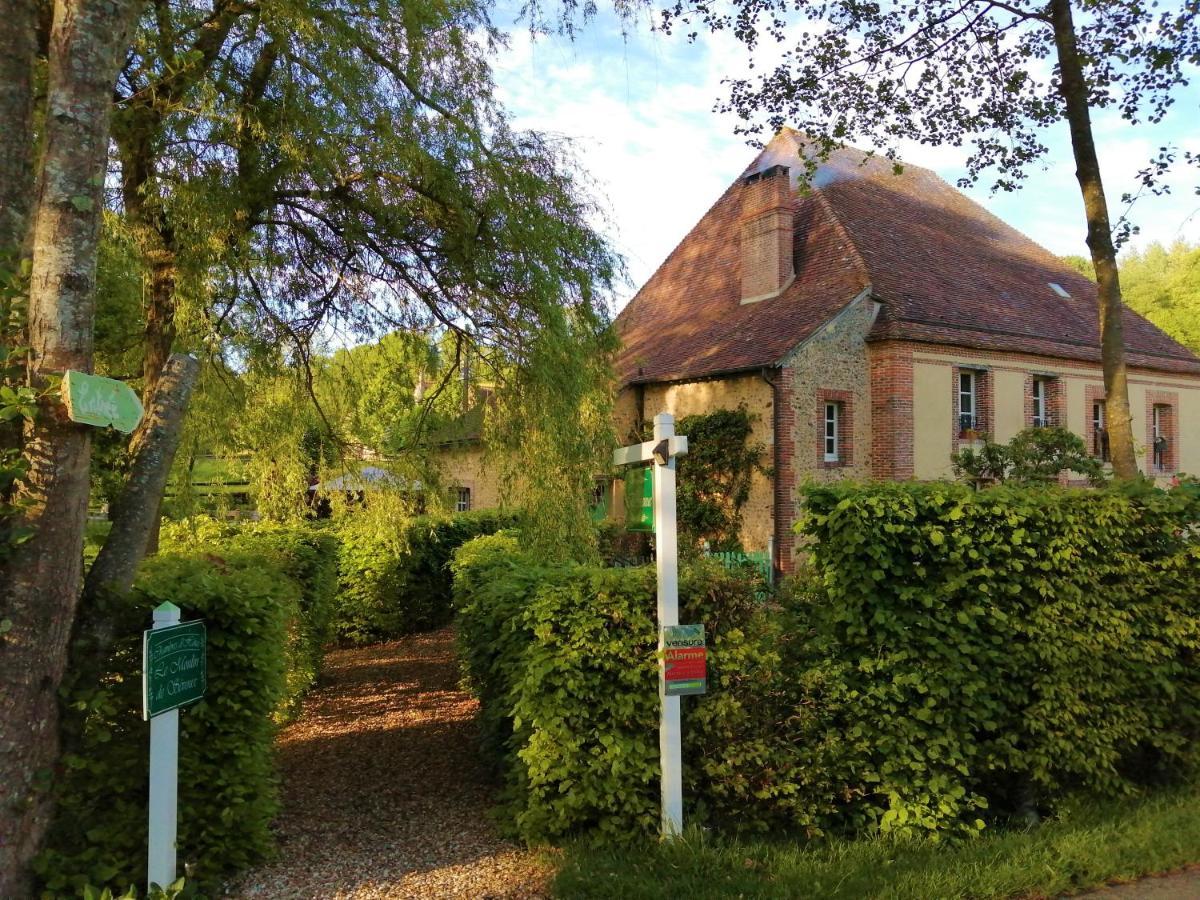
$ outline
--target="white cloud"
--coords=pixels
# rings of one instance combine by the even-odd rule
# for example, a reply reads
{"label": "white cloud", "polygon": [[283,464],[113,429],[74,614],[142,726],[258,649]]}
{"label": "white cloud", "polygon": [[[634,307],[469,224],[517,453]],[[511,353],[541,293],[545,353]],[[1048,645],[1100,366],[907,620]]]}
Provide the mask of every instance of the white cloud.
{"label": "white cloud", "polygon": [[[748,72],[746,50],[729,34],[703,35],[695,44],[645,28],[632,30],[624,43],[616,20],[603,14],[585,30],[577,43],[545,36],[534,41],[520,24],[510,32],[510,48],[494,63],[497,92],[518,125],[574,138],[579,162],[595,180],[609,207],[616,247],[626,256],[633,284],[621,302],[638,288],[755,154],[744,138],[733,134],[739,119],[713,110],[728,93],[721,80]],[[1056,253],[1086,253],[1083,211],[1063,124],[1046,141],[1054,148],[1043,167],[1031,172],[1021,192],[992,196],[986,184],[968,191],[973,198]],[[1132,133],[1114,112],[1097,115],[1096,128],[1113,219],[1121,214],[1120,194],[1134,188],[1134,176],[1169,132],[1141,128]],[[1172,197],[1140,199],[1133,213],[1142,230],[1134,245],[1180,238],[1200,239],[1200,213],[1187,218],[1200,204],[1191,187],[1196,181],[1193,171],[1189,180],[1180,179]],[[903,159],[933,169],[952,184],[963,173],[967,150],[948,146],[932,147],[905,143]],[[782,49],[771,41],[756,58],[758,72],[773,66]],[[1172,136],[1178,145],[1200,147],[1200,131]]]}

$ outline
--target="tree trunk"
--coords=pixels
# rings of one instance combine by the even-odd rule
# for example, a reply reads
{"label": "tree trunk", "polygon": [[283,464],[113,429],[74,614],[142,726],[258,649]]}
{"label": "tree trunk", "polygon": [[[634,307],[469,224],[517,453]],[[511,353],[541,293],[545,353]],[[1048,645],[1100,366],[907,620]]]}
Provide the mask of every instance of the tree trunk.
{"label": "tree trunk", "polygon": [[14,260],[26,238],[33,188],[33,80],[36,52],[37,3],[33,0],[3,0],[0,4],[0,93],[0,152],[0,262],[10,255]]}
{"label": "tree trunk", "polygon": [[[152,535],[156,533],[162,496],[181,437],[186,409],[199,372],[199,364],[195,358],[184,354],[171,355],[165,365],[134,445],[129,473],[112,529],[87,576],[72,640],[69,681],[86,685],[96,683],[113,641],[112,625],[103,602],[107,596],[126,593],[132,585],[138,567],[145,555]],[[73,736],[69,729],[64,729],[64,743],[69,751]]]}
{"label": "tree trunk", "polygon": [[1129,404],[1123,332],[1123,307],[1115,248],[1112,241],[1110,220],[1091,125],[1087,86],[1078,52],[1070,0],[1050,0],[1050,11],[1060,71],[1060,91],[1064,100],[1076,166],[1076,175],[1083,197],[1088,228],[1087,241],[1097,278],[1102,365],[1105,388],[1105,403],[1114,476],[1127,481],[1138,476]]}
{"label": "tree trunk", "polygon": [[[0,4],[0,98],[0,168],[0,273],[10,270],[16,271],[29,235],[30,210],[33,192],[34,110],[34,72],[37,56],[38,7],[36,0],[3,0]],[[20,321],[14,319],[5,303],[0,306],[0,345],[23,346],[26,342]],[[0,423],[0,454],[20,449],[22,441],[21,422],[16,419]],[[6,491],[0,494],[0,501],[8,499]]]}
{"label": "tree trunk", "polygon": [[[42,402],[37,420],[26,430],[25,455],[30,467],[20,495],[28,504],[21,518],[34,529],[33,537],[15,550],[0,573],[0,618],[11,622],[0,646],[0,813],[0,897],[14,898],[28,895],[27,867],[44,834],[50,814],[47,787],[58,753],[57,689],[64,672],[67,644],[80,588],[83,537],[88,499],[90,440],[87,427],[70,422],[55,394]],[[96,258],[113,90],[136,4],[133,0],[56,0],[50,36],[45,146],[34,206],[33,255],[29,305],[30,383],[44,389],[50,376],[72,369],[90,372],[92,365]]]}

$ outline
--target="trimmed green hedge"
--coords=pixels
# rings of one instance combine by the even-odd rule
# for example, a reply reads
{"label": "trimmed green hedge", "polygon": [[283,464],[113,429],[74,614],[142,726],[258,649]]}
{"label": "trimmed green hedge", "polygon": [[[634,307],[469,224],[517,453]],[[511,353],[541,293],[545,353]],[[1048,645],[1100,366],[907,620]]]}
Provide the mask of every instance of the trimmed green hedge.
{"label": "trimmed green hedge", "polygon": [[909,484],[807,488],[805,532],[815,540],[811,557],[825,584],[809,608],[813,633],[806,676],[815,689],[808,700],[823,710],[824,730],[806,753],[846,789],[842,817],[852,825],[915,834],[982,827],[985,819],[1045,811],[1072,790],[1117,795],[1137,784],[1186,777],[1196,770],[1196,738],[1200,730],[1200,593],[1200,550],[1191,531],[1200,511],[1190,492],[1134,488],[1099,491],[1000,488],[978,492],[953,484]]}
{"label": "trimmed green hedge", "polygon": [[[468,680],[480,698],[484,749],[504,780],[504,812],[519,836],[533,843],[555,839],[587,831],[609,841],[628,841],[657,830],[659,819],[655,574],[650,568],[612,569],[578,565],[542,566],[521,551],[513,534],[499,534],[466,543],[454,558],[455,588],[461,653]],[[762,764],[768,758],[788,764],[765,722],[775,719],[769,682],[778,669],[780,636],[773,621],[753,599],[754,584],[708,561],[684,569],[681,580],[681,620],[704,622],[709,642],[710,695],[684,700],[685,776],[689,800],[703,798],[688,814],[762,828],[779,820],[779,798],[791,790],[789,781]]]}
{"label": "trimmed green hedge", "polygon": [[57,791],[57,816],[45,850],[36,864],[45,888],[53,895],[74,896],[84,884],[122,889],[145,879],[148,726],[141,718],[141,633],[151,620],[151,610],[168,599],[183,608],[184,621],[201,616],[206,622],[208,641],[208,693],[205,699],[181,713],[179,823],[178,843],[180,869],[187,869],[189,886],[210,890],[225,876],[262,859],[273,845],[269,826],[279,807],[273,758],[274,715],[288,699],[288,658],[280,649],[287,646],[289,626],[300,617],[302,588],[273,560],[260,553],[232,551],[221,556],[162,554],[146,561],[130,594],[109,604],[119,636],[101,684],[68,699],[71,708],[85,716],[82,751],[66,758]]}
{"label": "trimmed green hedge", "polygon": [[258,554],[280,568],[300,586],[300,604],[288,622],[287,657],[288,695],[275,716],[282,721],[298,712],[300,701],[316,679],[322,663],[324,648],[334,637],[334,618],[339,584],[338,571],[340,544],[334,532],[314,523],[283,525],[268,523],[233,524],[198,515],[178,523],[164,525],[160,546],[166,552],[203,552],[221,556],[230,552]]}
{"label": "trimmed green hedge", "polygon": [[[687,820],[731,827],[920,837],[975,832],[990,822],[1025,821],[1076,793],[1109,796],[1195,776],[1200,732],[1200,544],[1195,542],[1200,502],[1190,484],[1169,493],[1140,487],[1101,491],[1002,488],[981,492],[950,483],[812,487],[806,493],[813,572],[781,593],[778,604],[756,606],[751,584],[713,564],[684,567],[681,574],[681,621],[703,622],[709,634],[712,678],[708,695],[683,700]],[[480,698],[484,746],[505,784],[504,812],[519,836],[535,843],[584,832],[612,842],[652,833],[659,822],[653,571],[541,565],[521,552],[515,536],[502,534],[464,544],[454,563],[462,656],[469,681]]]}
{"label": "trimmed green hedge", "polygon": [[355,644],[398,638],[406,634],[441,627],[452,617],[452,578],[449,567],[454,550],[472,538],[514,525],[516,515],[495,510],[482,510],[446,516],[424,516],[383,521],[368,515],[349,515],[340,526],[340,591],[335,617],[337,635]]}

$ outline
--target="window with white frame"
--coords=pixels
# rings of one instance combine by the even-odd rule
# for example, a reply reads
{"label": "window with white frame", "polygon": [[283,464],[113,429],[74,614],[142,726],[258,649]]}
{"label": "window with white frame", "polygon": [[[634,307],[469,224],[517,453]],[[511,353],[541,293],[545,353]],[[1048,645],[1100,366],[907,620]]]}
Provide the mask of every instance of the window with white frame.
{"label": "window with white frame", "polygon": [[1109,443],[1106,425],[1106,409],[1104,400],[1097,400],[1092,403],[1092,418],[1093,440],[1092,455],[1100,458],[1102,462],[1107,462],[1109,458]]}
{"label": "window with white frame", "polygon": [[1166,418],[1169,414],[1169,407],[1155,404],[1152,411],[1153,449],[1153,463],[1155,470],[1164,471],[1168,468],[1167,464],[1168,452],[1168,441],[1166,431]]}
{"label": "window with white frame", "polygon": [[1032,382],[1032,426],[1038,428],[1049,425],[1047,407],[1048,383],[1046,378],[1034,378]]}
{"label": "window with white frame", "polygon": [[470,511],[471,507],[471,489],[466,487],[458,487],[455,492],[455,512],[462,512]]}
{"label": "window with white frame", "polygon": [[837,462],[839,458],[839,434],[840,404],[828,401],[825,405],[824,430],[824,461],[829,462]]}
{"label": "window with white frame", "polygon": [[959,398],[959,423],[960,431],[972,430],[976,428],[977,420],[977,395],[978,381],[976,372],[968,370],[961,370],[959,374],[958,394]]}

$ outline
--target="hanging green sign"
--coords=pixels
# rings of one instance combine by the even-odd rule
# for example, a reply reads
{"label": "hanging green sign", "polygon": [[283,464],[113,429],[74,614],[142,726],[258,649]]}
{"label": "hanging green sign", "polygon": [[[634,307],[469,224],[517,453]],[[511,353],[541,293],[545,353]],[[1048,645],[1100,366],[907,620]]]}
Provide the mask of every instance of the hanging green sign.
{"label": "hanging green sign", "polygon": [[143,414],[143,407],[136,393],[126,384],[117,380],[75,371],[66,371],[62,386],[62,394],[70,420],[99,427],[111,426],[124,433],[131,433],[141,421]]}
{"label": "hanging green sign", "polygon": [[652,466],[643,466],[625,470],[624,480],[625,523],[627,531],[644,532],[654,532],[653,477]]}
{"label": "hanging green sign", "polygon": [[203,698],[206,690],[206,630],[203,621],[193,621],[175,626],[146,630],[144,634],[143,699],[144,718],[148,719],[170,710],[196,702]]}

